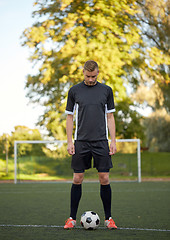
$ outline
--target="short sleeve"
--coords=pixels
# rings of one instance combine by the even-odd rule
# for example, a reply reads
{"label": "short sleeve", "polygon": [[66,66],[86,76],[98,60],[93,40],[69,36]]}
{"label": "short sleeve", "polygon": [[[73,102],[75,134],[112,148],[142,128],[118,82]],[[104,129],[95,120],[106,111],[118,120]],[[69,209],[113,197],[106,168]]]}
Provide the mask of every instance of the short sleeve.
{"label": "short sleeve", "polygon": [[72,89],[71,87],[68,93],[67,103],[65,112],[66,114],[70,114],[73,115],[75,110],[75,102],[74,95]]}
{"label": "short sleeve", "polygon": [[112,90],[109,86],[108,90],[107,103],[106,109],[106,113],[108,113],[115,112],[115,110],[114,99]]}

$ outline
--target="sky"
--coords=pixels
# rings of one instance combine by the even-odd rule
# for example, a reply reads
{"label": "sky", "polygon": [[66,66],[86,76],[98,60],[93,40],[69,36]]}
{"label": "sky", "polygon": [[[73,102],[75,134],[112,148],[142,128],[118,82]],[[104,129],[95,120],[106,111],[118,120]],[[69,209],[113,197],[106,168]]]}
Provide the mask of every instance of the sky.
{"label": "sky", "polygon": [[35,124],[37,121],[39,116],[42,114],[43,110],[40,106],[36,106],[29,103],[29,100],[26,96],[26,90],[24,89],[26,81],[27,74],[31,74],[34,70],[31,64],[28,60],[29,55],[31,51],[26,47],[22,47],[20,38],[25,28],[32,26],[34,20],[31,16],[34,9],[33,4],[35,0],[0,0],[0,68],[0,137],[4,132],[9,134],[14,131],[14,127],[18,125],[22,125],[26,126],[30,128],[37,128]]}

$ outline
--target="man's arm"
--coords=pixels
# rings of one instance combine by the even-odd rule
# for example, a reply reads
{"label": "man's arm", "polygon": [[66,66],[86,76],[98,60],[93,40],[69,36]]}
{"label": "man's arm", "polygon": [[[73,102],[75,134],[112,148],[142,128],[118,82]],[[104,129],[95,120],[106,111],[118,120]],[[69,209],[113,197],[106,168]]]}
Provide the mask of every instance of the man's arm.
{"label": "man's arm", "polygon": [[73,115],[69,114],[68,113],[66,120],[66,127],[67,139],[67,143],[68,145],[67,150],[70,155],[74,155],[75,153],[75,148],[72,140],[73,128]]}
{"label": "man's arm", "polygon": [[115,121],[114,118],[113,113],[108,113],[107,116],[107,122],[110,135],[111,139],[110,147],[110,151],[109,153],[110,155],[114,155],[116,152],[116,139],[115,134],[116,130],[114,129],[116,129],[115,125]]}

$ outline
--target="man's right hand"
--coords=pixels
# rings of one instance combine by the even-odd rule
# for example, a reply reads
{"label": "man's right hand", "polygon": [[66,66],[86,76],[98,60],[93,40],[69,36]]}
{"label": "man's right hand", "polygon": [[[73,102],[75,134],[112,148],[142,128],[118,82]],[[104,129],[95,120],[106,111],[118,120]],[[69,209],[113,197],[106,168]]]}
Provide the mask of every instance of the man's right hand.
{"label": "man's right hand", "polygon": [[75,148],[73,142],[69,142],[71,143],[68,143],[67,150],[70,155],[74,155],[75,153]]}

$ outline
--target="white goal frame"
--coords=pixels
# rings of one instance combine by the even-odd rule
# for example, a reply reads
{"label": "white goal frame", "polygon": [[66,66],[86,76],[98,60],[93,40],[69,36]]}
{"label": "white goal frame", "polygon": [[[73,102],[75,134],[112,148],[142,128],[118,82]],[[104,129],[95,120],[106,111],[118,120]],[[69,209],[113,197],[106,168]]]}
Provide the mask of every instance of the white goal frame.
{"label": "white goal frame", "polygon": [[[15,141],[14,144],[14,184],[17,184],[17,144],[25,143],[36,144],[42,143],[46,144],[55,143],[67,143],[67,141],[65,140],[56,140],[52,141],[40,140],[22,140],[20,141]],[[137,144],[137,160],[138,176],[138,181],[140,184],[142,180],[141,177],[141,154],[140,139],[116,139],[116,142],[136,142]]]}

